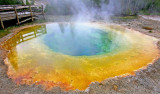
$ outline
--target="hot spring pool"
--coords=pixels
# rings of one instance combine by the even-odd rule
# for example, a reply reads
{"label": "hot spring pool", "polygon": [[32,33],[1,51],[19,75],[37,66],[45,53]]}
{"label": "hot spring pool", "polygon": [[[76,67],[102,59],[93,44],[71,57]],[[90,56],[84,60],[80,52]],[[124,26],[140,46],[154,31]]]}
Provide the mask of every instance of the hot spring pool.
{"label": "hot spring pool", "polygon": [[89,23],[51,23],[53,24],[40,25],[29,27],[22,30],[20,32],[4,43],[3,47],[7,50],[10,50],[8,57],[5,62],[8,66],[8,70],[7,75],[11,78],[18,84],[33,84],[42,85],[46,87],[46,89],[50,89],[56,86],[60,87],[64,90],[76,90],[74,89],[84,90],[93,82],[97,81],[100,82],[108,78],[118,76],[125,74],[130,74],[134,73],[134,71],[144,67],[148,64],[152,62],[159,57],[159,51],[156,45],[157,39],[151,37],[132,30],[123,28],[123,27],[112,25],[97,24]]}
{"label": "hot spring pool", "polygon": [[[50,32],[45,36],[44,36],[42,40],[43,40],[45,45],[47,46],[55,52],[60,53],[67,55],[76,56],[90,56],[102,54],[108,53],[115,49],[110,48],[113,47],[112,41],[109,37],[109,34],[106,32],[102,30],[87,26],[79,25],[77,24],[76,26],[72,25],[67,25],[61,24],[57,26],[50,26],[51,28],[50,29],[55,32]],[[53,28],[54,27],[56,28]]]}

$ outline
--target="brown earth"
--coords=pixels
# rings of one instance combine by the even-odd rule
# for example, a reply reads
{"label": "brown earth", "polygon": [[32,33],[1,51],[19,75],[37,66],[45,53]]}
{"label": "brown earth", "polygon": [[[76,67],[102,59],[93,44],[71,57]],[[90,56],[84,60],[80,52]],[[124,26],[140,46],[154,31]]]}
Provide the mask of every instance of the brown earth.
{"label": "brown earth", "polygon": [[[0,48],[0,94],[69,94],[67,93],[74,94],[160,94],[160,59],[151,64],[150,63],[146,69],[142,69],[136,72],[136,75],[132,76],[120,77],[111,78],[103,81],[101,83],[95,82],[91,83],[89,87],[84,91],[78,91],[80,90],[66,92],[61,90],[58,86],[54,88],[50,91],[45,91],[41,86],[33,85],[17,85],[11,80],[13,79],[9,79],[6,73],[7,71],[7,66],[4,64],[3,59],[5,58],[6,54],[5,55],[6,52]],[[119,24],[128,28],[131,28],[135,30],[139,31],[143,33],[157,38],[158,39],[160,39],[160,22],[158,21],[150,20],[140,17],[136,19],[124,20],[126,21],[118,20],[112,21],[112,23]],[[0,39],[0,43],[13,35],[15,30],[13,30],[10,34]],[[143,27],[150,27],[152,28],[152,32],[150,32],[150,30],[143,29]],[[159,41],[158,46],[160,49],[160,43]]]}

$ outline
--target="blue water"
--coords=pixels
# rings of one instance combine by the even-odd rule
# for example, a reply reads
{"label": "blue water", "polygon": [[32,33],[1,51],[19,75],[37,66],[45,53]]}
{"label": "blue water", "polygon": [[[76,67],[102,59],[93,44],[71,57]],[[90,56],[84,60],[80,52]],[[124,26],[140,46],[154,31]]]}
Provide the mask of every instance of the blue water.
{"label": "blue water", "polygon": [[44,40],[45,45],[46,45],[55,52],[56,52],[68,55],[75,56],[88,56],[97,55],[110,52],[111,51],[110,49],[112,42],[108,37],[108,33],[102,30],[87,26],[82,25],[68,24],[52,24],[47,26],[47,35],[45,35]]}

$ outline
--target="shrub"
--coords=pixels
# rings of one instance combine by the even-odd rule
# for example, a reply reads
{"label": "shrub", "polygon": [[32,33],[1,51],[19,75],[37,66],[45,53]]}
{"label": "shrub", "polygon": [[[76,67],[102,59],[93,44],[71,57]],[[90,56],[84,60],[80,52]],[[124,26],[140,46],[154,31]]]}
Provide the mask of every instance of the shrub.
{"label": "shrub", "polygon": [[22,6],[22,1],[20,0],[0,0],[0,5],[20,5],[21,4]]}

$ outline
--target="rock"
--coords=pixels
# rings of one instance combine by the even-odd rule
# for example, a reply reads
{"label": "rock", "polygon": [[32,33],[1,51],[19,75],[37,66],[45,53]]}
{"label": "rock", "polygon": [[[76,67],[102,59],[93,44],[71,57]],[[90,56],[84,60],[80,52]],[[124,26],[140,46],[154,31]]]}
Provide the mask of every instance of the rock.
{"label": "rock", "polygon": [[143,27],[143,29],[149,30],[153,30],[153,28],[149,27]]}
{"label": "rock", "polygon": [[118,91],[118,87],[115,83],[113,86],[113,89],[116,91]]}

